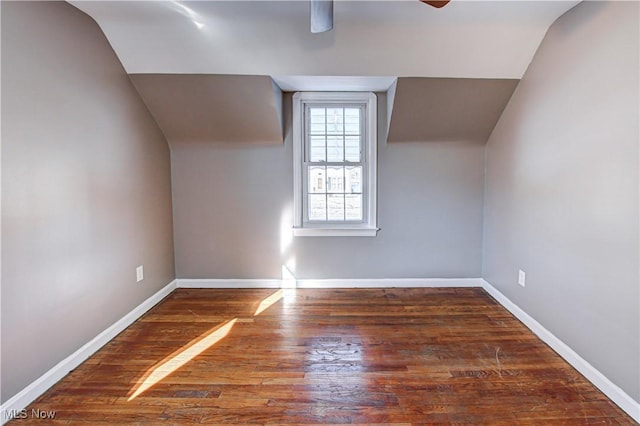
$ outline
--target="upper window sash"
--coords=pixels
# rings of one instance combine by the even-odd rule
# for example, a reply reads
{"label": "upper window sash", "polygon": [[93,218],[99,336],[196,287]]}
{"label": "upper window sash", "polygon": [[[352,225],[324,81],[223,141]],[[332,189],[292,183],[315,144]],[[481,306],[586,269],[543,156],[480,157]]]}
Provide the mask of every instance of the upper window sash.
{"label": "upper window sash", "polygon": [[[314,103],[305,103],[304,112],[304,121],[305,125],[304,130],[304,161],[307,163],[333,163],[337,164],[346,163],[366,163],[366,150],[365,150],[367,134],[366,123],[367,119],[366,112],[366,103],[364,102],[350,104],[326,103],[312,102]],[[332,109],[357,110],[359,118],[357,132],[352,126],[347,130],[348,124],[345,116],[342,123],[342,130],[337,132],[332,132],[327,128],[329,127],[328,120],[325,121],[325,129],[321,130],[314,129],[312,122],[311,110],[314,109]],[[333,137],[340,137],[344,137],[343,156],[340,158],[332,158],[329,154],[329,140]],[[324,155],[313,155],[312,138],[321,136],[327,137]],[[348,152],[347,140],[359,138],[359,151],[356,159],[354,159],[354,151]],[[314,154],[320,154],[318,151]]]}

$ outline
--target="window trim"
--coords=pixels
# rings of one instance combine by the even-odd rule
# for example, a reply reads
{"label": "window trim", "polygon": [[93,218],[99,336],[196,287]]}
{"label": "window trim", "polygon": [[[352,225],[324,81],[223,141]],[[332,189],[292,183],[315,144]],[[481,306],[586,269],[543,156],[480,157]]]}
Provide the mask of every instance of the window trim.
{"label": "window trim", "polygon": [[[293,96],[293,137],[294,205],[293,236],[377,236],[377,223],[377,108],[376,95],[371,92],[296,92]],[[363,116],[365,120],[363,141],[364,145],[363,153],[365,160],[366,170],[362,172],[366,175],[366,201],[363,206],[364,223],[337,223],[333,222],[325,223],[311,223],[303,221],[304,190],[306,186],[304,182],[304,173],[305,127],[304,123],[306,104],[335,104],[338,103],[361,103],[365,105]]]}

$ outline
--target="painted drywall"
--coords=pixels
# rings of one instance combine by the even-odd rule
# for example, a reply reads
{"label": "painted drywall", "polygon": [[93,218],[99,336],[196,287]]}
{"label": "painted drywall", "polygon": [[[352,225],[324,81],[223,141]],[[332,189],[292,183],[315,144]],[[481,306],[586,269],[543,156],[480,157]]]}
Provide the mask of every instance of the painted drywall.
{"label": "painted drywall", "polygon": [[129,73],[187,73],[272,75],[392,76],[448,77],[459,78],[521,78],[545,33],[554,20],[579,1],[456,1],[439,10],[416,0],[394,1],[338,1],[334,3],[335,28],[327,33],[311,34],[309,24],[309,3],[304,1],[69,1],[94,17],[104,31]]}
{"label": "painted drywall", "polygon": [[424,141],[474,141],[484,145],[518,84],[518,80],[508,79],[470,79],[399,77],[394,87],[390,89],[393,100],[388,135],[388,143]]}
{"label": "painted drywall", "polygon": [[[552,26],[497,125],[487,145],[483,277],[636,400],[640,400],[639,156],[639,6],[637,2],[583,2],[563,16]],[[526,272],[526,287],[517,286],[519,268]]]}
{"label": "painted drywall", "polygon": [[[357,81],[357,78],[304,78],[290,79],[276,78],[274,83],[270,76],[257,75],[178,74],[131,74],[130,78],[170,144],[204,143],[281,144],[283,139],[282,91],[275,82],[280,81],[288,87],[298,85],[312,85],[315,79],[315,87],[321,87],[331,81],[338,90],[349,90],[339,86],[347,80]],[[469,79],[400,77],[384,87],[389,100],[388,131],[387,142],[470,142],[485,143],[519,81],[512,79]]]}
{"label": "painted drywall", "polygon": [[268,144],[283,144],[282,115],[282,92],[269,76],[237,75],[171,74],[132,74],[130,77],[145,103],[167,139],[187,143],[207,143],[214,142]]}
{"label": "painted drywall", "polygon": [[379,135],[378,158],[378,224],[381,230],[376,237],[292,237],[293,174],[291,128],[291,93],[286,93],[284,98],[285,144],[278,146],[249,146],[222,144],[183,144],[172,140],[172,174],[174,193],[174,226],[177,274],[179,278],[282,278],[282,265],[300,279],[349,278],[459,278],[480,277],[481,259],[484,145],[474,142],[431,142],[386,144],[386,95],[378,94]]}
{"label": "painted drywall", "polygon": [[[105,37],[92,19],[65,2],[3,2],[2,9],[2,298],[1,315],[2,347],[1,352],[2,401],[3,403],[174,279],[169,148],[163,136],[140,99]],[[144,281],[136,283],[135,267],[144,264]]]}

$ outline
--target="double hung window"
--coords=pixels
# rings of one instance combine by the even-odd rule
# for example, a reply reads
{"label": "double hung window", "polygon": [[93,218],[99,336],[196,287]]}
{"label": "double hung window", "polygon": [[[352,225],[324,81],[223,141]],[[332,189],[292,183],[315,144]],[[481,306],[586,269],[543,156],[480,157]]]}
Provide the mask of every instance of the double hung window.
{"label": "double hung window", "polygon": [[376,98],[372,92],[299,92],[293,96],[294,182],[294,202],[295,206],[294,235],[321,236],[376,236]]}

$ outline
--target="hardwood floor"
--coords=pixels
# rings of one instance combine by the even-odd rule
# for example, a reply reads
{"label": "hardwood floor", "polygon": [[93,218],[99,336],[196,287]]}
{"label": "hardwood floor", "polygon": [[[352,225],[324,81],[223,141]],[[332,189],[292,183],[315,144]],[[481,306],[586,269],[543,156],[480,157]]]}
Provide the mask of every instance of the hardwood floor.
{"label": "hardwood floor", "polygon": [[[195,423],[226,424],[445,424],[504,425],[527,424],[636,424],[623,412],[481,289],[452,289],[238,290],[177,290],[27,408],[28,418],[14,423],[57,424],[186,424]],[[55,420],[35,419],[31,410],[55,411]]]}

